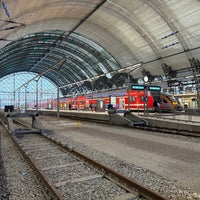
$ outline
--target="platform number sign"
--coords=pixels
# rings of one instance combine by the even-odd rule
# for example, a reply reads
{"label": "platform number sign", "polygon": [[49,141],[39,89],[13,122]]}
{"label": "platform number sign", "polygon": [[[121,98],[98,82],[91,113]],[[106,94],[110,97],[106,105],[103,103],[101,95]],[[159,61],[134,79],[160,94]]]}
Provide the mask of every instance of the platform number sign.
{"label": "platform number sign", "polygon": [[150,86],[149,85],[148,90],[153,91],[161,91],[161,87],[159,86]]}
{"label": "platform number sign", "polygon": [[131,90],[145,90],[146,86],[144,85],[131,85]]}

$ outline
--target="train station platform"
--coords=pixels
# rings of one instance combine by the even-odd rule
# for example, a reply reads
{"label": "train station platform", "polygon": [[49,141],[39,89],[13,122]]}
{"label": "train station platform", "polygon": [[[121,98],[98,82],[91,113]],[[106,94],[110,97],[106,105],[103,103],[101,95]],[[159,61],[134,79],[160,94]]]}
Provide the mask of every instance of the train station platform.
{"label": "train station platform", "polygon": [[180,130],[181,131],[185,131],[197,133],[200,133],[200,116],[196,115],[193,115],[183,112],[177,114],[175,113],[148,113],[148,115],[145,115],[145,113],[139,113],[117,112],[103,112],[81,111],[73,111],[63,110],[59,111],[59,116],[56,110],[39,110],[38,113],[40,115],[50,115],[58,118],[58,117],[67,117],[73,119],[80,119],[91,120],[115,125],[128,126],[148,126],[164,128]]}
{"label": "train station platform", "polygon": [[200,115],[194,115],[186,113],[182,113],[176,114],[177,113],[163,114],[157,114],[153,113],[155,114],[143,115],[142,117],[148,121],[149,126],[164,128],[180,131],[186,131],[196,133],[200,133]]}
{"label": "train station platform", "polygon": [[131,114],[130,114],[126,111],[122,110],[114,111],[116,110],[111,110],[108,112],[102,112],[82,111],[76,111],[71,110],[59,111],[59,113],[54,110],[39,110],[38,113],[44,115],[52,115],[58,117],[66,117],[74,119],[82,119],[95,121],[107,123],[115,125],[127,126],[142,125],[147,125],[147,122],[141,117],[137,115]]}

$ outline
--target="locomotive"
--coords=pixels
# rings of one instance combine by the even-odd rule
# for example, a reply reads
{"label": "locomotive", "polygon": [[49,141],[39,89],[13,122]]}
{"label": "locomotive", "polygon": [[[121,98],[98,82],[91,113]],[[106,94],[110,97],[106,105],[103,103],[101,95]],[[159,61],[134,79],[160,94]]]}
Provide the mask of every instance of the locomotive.
{"label": "locomotive", "polygon": [[183,107],[180,103],[179,101],[174,95],[165,93],[161,93],[162,103],[160,105],[160,110],[163,112],[168,112],[183,111]]}

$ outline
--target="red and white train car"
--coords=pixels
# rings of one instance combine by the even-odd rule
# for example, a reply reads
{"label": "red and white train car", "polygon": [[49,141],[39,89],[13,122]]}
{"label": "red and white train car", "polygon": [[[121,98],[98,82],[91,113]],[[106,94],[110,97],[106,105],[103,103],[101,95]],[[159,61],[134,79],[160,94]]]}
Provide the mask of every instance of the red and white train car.
{"label": "red and white train car", "polygon": [[[60,99],[60,109],[67,110],[65,109],[74,110],[87,110],[100,111],[104,111],[113,108],[119,110],[126,110],[130,109],[131,111],[138,110],[144,110],[145,104],[146,104],[149,110],[153,110],[158,106],[161,101],[161,97],[160,92],[161,88],[158,86],[150,86],[146,87],[145,85],[132,85],[131,89],[129,91],[126,89],[109,91],[105,92],[95,93],[88,95],[82,95],[73,97],[65,98]],[[53,105],[53,107],[56,107],[56,103],[54,100]]]}

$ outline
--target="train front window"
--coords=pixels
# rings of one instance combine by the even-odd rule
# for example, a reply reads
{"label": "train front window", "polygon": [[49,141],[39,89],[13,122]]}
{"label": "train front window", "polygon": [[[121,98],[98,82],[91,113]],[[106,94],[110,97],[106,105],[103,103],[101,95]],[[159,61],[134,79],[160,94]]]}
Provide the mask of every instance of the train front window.
{"label": "train front window", "polygon": [[130,101],[133,102],[135,101],[135,97],[134,96],[130,96]]}
{"label": "train front window", "polygon": [[163,101],[164,103],[168,103],[164,98]]}
{"label": "train front window", "polygon": [[177,101],[175,97],[171,95],[166,95],[167,99],[168,98],[173,102]]}

